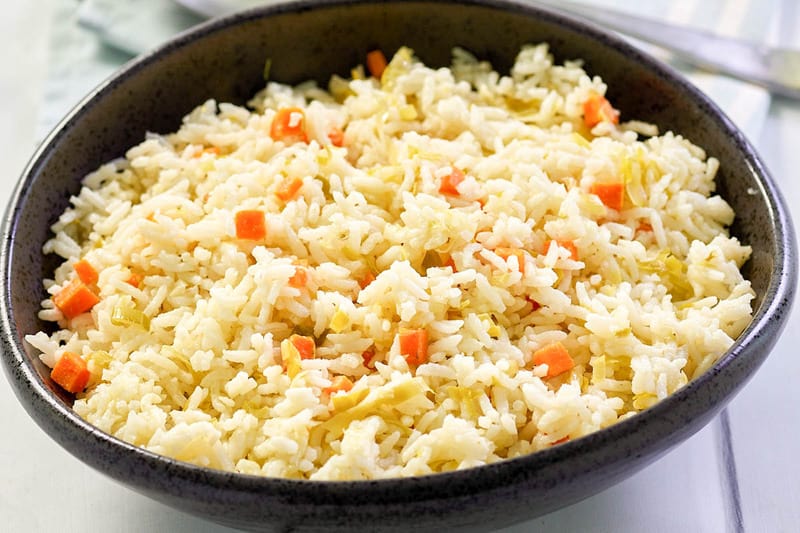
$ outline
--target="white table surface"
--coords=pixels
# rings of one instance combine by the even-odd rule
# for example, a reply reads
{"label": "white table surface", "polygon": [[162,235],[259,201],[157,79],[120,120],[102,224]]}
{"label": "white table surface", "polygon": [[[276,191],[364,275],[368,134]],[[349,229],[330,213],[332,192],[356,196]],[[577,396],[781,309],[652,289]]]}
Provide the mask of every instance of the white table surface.
{"label": "white table surface", "polygon": [[[800,307],[796,305],[788,326],[768,360],[723,415],[661,459],[625,481],[582,502],[540,518],[509,528],[507,532],[540,531],[654,532],[695,531],[800,532],[800,407],[794,395],[800,370],[796,347],[800,344]],[[61,448],[32,422],[7,385],[0,379],[0,481],[0,531],[126,532],[130,531],[213,532],[227,529],[183,514],[125,488],[80,463]],[[4,205],[37,139],[37,126],[48,66],[48,41],[54,26],[50,16],[54,0],[4,1],[0,24],[0,153],[4,171],[0,184],[0,205]],[[754,141],[791,206],[800,206],[800,103],[774,99],[762,135]],[[778,37],[781,44],[800,47],[800,8],[795,0],[783,0]],[[724,426],[729,425],[734,477],[725,474]],[[793,215],[800,221],[800,208]]]}

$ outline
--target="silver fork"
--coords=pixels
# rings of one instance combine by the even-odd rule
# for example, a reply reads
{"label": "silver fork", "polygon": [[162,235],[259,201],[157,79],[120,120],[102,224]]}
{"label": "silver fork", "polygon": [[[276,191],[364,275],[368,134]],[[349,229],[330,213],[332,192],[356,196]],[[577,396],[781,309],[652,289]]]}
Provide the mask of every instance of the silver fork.
{"label": "silver fork", "polygon": [[541,3],[549,7],[569,12],[595,23],[667,49],[685,61],[703,69],[723,74],[764,87],[774,94],[800,100],[800,50],[772,47],[756,43],[719,36],[703,31],[662,22],[614,10],[570,2],[558,2],[546,1]]}

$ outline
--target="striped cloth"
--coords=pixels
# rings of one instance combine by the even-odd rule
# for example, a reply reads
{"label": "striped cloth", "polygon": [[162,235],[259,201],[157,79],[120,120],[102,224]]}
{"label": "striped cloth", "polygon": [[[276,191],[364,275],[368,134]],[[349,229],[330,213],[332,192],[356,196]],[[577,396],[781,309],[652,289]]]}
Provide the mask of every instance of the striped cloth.
{"label": "striped cloth", "polygon": [[[57,0],[53,25],[49,70],[37,132],[41,138],[87,93],[133,55],[153,48],[174,34],[203,20],[199,15],[178,4],[191,5],[201,8],[232,7],[238,5],[252,5],[255,0],[85,0],[78,5],[72,0]],[[776,21],[780,0],[604,0],[581,0],[585,4],[599,8],[606,7],[693,27],[720,34],[766,43]],[[638,41],[633,42],[661,58],[671,62],[714,100],[751,139],[758,139],[771,101],[769,94],[760,88],[722,76],[697,71],[684,64],[673,61],[662,51]]]}

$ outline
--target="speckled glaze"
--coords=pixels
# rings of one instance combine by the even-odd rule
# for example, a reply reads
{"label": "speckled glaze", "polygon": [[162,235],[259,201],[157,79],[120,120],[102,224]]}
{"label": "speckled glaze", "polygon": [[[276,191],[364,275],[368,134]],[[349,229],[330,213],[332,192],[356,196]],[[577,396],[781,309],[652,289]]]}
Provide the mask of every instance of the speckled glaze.
{"label": "speckled glaze", "polygon": [[[715,105],[673,71],[612,36],[584,24],[522,2],[487,0],[404,2],[308,1],[287,2],[209,22],[125,66],[117,75],[99,87],[63,120],[34,156],[17,187],[5,216],[0,261],[2,272],[2,358],[7,377],[23,405],[42,428],[77,458],[137,491],[182,510],[235,527],[258,530],[367,528],[388,530],[499,527],[539,515],[580,500],[626,478],[701,428],[725,405],[763,362],[784,326],[794,294],[797,275],[795,240],[786,207],[768,172],[750,144]],[[346,74],[374,46],[390,51],[407,44],[429,65],[447,65],[452,45],[461,45],[506,71],[522,43],[548,41],[558,60],[582,57],[589,72],[600,75],[610,84],[610,97],[626,116],[651,121],[684,135],[722,161],[717,188],[739,214],[731,232],[753,246],[753,256],[744,268],[757,293],[755,320],[729,352],[708,373],[649,410],[602,431],[535,454],[470,470],[418,478],[359,482],[315,482],[260,478],[199,468],[134,448],[86,424],[71,411],[71,398],[52,385],[46,370],[22,337],[45,326],[35,317],[44,294],[40,279],[51,275],[55,260],[40,254],[51,224],[78,190],[80,177],[140,141],[147,131],[175,131],[183,115],[208,98],[243,103],[263,85],[262,68],[266,57],[272,58],[272,78],[292,84],[312,77],[324,82],[332,73]]]}

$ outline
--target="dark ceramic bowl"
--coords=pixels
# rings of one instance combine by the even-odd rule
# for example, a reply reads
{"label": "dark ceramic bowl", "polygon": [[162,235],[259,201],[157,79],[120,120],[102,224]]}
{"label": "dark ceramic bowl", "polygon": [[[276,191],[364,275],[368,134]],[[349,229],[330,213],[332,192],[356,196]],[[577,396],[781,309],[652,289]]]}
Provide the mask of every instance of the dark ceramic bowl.
{"label": "dark ceramic bowl", "polygon": [[[259,529],[351,528],[428,529],[444,527],[498,527],[543,514],[593,494],[635,473],[701,428],[716,415],[764,361],[786,322],[796,282],[796,244],[785,204],[752,146],[717,107],[676,73],[617,38],[569,18],[519,2],[493,0],[356,2],[345,0],[329,2],[308,0],[282,3],[209,22],[134,61],[86,98],[59,126],[36,153],[20,181],[6,213],[2,247],[2,327],[3,361],[11,386],[36,423],[77,458],[139,492],[177,508],[231,526]],[[37,319],[38,304],[44,295],[40,279],[51,275],[54,262],[40,252],[51,224],[67,205],[69,195],[78,192],[80,177],[140,141],[147,131],[175,131],[183,115],[208,98],[243,103],[263,85],[262,70],[266,56],[272,58],[272,78],[293,84],[313,77],[324,83],[332,73],[347,74],[375,46],[390,51],[407,44],[429,65],[448,65],[452,46],[461,45],[506,71],[522,44],[548,41],[558,60],[584,58],[587,70],[609,82],[611,99],[626,116],[653,122],[686,136],[722,161],[717,189],[739,214],[731,231],[754,249],[744,269],[756,292],[754,320],[727,354],[708,372],[656,406],[608,429],[528,456],[463,471],[416,478],[351,482],[315,482],[254,477],[200,468],[157,455],[117,440],[81,420],[71,411],[71,398],[50,382],[49,373],[22,338],[46,326]]]}

